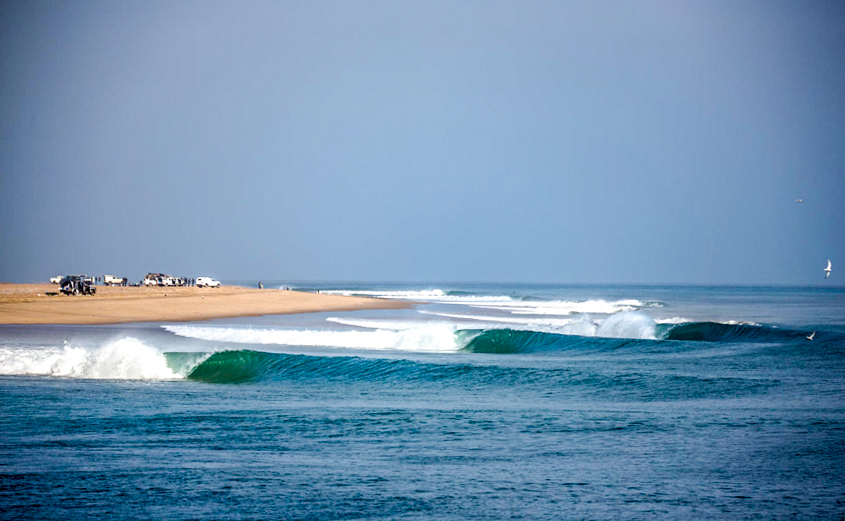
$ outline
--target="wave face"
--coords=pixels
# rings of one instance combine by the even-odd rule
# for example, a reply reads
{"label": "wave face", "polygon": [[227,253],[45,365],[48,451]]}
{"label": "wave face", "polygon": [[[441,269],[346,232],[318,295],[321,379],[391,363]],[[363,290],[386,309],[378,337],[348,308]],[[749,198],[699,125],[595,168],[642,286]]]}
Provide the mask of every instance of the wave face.
{"label": "wave face", "polygon": [[188,379],[205,383],[224,384],[260,383],[279,381],[327,384],[345,382],[361,385],[390,386],[394,389],[426,382],[461,388],[539,389],[545,394],[584,396],[584,392],[606,396],[610,393],[619,400],[670,400],[751,394],[763,392],[773,384],[759,379],[725,378],[648,374],[642,373],[592,372],[570,367],[513,367],[493,365],[474,365],[467,363],[424,363],[401,359],[387,359],[351,357],[320,357],[240,350],[215,353],[201,363],[188,375]]}
{"label": "wave face", "polygon": [[[584,348],[590,348],[594,349],[606,343],[590,337],[567,335],[561,335],[541,332],[506,329],[473,332],[463,332],[467,340],[464,350],[473,353],[508,354],[527,353],[545,351],[555,351],[576,350]],[[627,341],[620,343],[615,341],[612,345],[624,345]]]}
{"label": "wave face", "polygon": [[[193,369],[188,375],[188,379],[212,383],[237,383],[256,382],[269,380],[334,379],[350,380],[358,382],[383,382],[393,380],[406,382],[424,380],[436,380],[466,372],[460,365],[417,364],[411,361],[399,359],[375,359],[352,357],[328,357],[271,353],[248,350],[239,350],[214,353]],[[184,354],[170,353],[172,357],[177,358]]]}
{"label": "wave face", "polygon": [[762,343],[785,342],[800,340],[806,340],[805,333],[757,325],[739,324],[728,324],[713,322],[697,322],[675,325],[667,330],[663,338],[667,340],[680,341],[727,342],[758,342]]}
{"label": "wave face", "polygon": [[657,325],[646,317],[631,313],[614,315],[596,328],[595,334],[587,335],[560,334],[547,332],[505,328],[485,330],[461,331],[457,333],[464,351],[478,353],[515,354],[545,351],[594,350],[612,350],[630,346],[654,346],[659,344],[663,349],[680,351],[690,349],[688,342],[781,344],[815,346],[837,345],[845,339],[845,335],[819,331],[813,343],[809,343],[804,332],[748,324],[727,324],[711,322]]}
{"label": "wave face", "polygon": [[94,379],[149,380],[167,380],[184,378],[181,374],[168,365],[168,361],[163,353],[135,338],[128,337],[109,342],[101,347],[92,349],[67,345],[61,348],[20,349],[14,348],[0,348],[0,375],[34,375]]}
{"label": "wave face", "polygon": [[[464,350],[469,352],[502,354],[557,350],[567,350],[580,347],[605,348],[609,346],[623,346],[634,340],[657,340],[657,324],[647,316],[637,313],[619,313],[598,324],[587,322],[576,322],[563,328],[564,333],[505,328],[476,331],[459,332]],[[604,339],[620,339],[622,342],[608,342]]]}

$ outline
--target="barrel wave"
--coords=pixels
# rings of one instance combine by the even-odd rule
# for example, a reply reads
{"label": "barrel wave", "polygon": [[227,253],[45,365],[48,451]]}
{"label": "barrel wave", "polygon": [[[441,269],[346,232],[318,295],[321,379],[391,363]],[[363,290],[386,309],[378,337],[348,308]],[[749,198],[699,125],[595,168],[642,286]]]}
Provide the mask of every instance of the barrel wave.
{"label": "barrel wave", "polygon": [[[280,380],[317,379],[366,381],[381,381],[396,379],[412,381],[427,380],[438,380],[466,372],[466,368],[458,365],[417,364],[408,360],[396,359],[376,359],[353,357],[329,357],[272,353],[248,350],[216,352],[194,368],[188,375],[189,379],[213,383],[241,383]],[[170,357],[177,359],[183,354],[170,352]]]}
{"label": "barrel wave", "polygon": [[703,342],[713,344],[807,344],[815,346],[830,345],[837,346],[845,340],[845,335],[832,331],[818,331],[812,344],[806,339],[809,332],[755,325],[739,324],[726,324],[714,322],[698,322],[675,325],[671,324],[659,324],[655,329],[655,338],[632,337],[610,338],[602,336],[584,336],[512,329],[471,330],[459,331],[456,334],[464,352],[498,354],[521,354],[560,351],[590,352],[603,351],[688,351],[697,348],[689,342]]}
{"label": "barrel wave", "polygon": [[[704,378],[695,376],[657,375],[640,372],[587,372],[575,367],[527,367],[465,363],[424,363],[403,359],[293,355],[244,350],[213,353],[186,376],[188,380],[217,384],[270,384],[283,381],[325,385],[337,384],[342,382],[363,388],[388,384],[397,389],[427,385],[466,389],[511,388],[524,392],[542,391],[546,396],[555,395],[565,399],[590,395],[620,401],[686,400],[763,393],[776,382],[733,377],[723,378]],[[168,353],[168,361],[177,361],[184,353]]]}

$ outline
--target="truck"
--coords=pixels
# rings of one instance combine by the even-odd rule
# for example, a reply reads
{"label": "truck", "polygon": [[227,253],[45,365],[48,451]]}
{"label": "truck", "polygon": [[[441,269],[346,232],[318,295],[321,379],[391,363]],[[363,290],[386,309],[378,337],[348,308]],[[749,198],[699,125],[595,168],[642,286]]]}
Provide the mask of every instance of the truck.
{"label": "truck", "polygon": [[175,277],[160,273],[148,273],[142,281],[142,285],[147,286],[183,286],[187,285],[187,279],[182,277]]}
{"label": "truck", "polygon": [[103,275],[103,284],[111,286],[120,285],[120,286],[125,285],[127,281],[127,277],[117,277],[110,275]]}
{"label": "truck", "polygon": [[93,295],[96,293],[96,289],[94,285],[91,281],[91,277],[78,275],[64,276],[60,282],[60,291],[66,295]]}
{"label": "truck", "polygon": [[158,273],[148,273],[143,280],[142,283],[145,286],[162,286],[166,285],[165,280],[170,277],[164,274]]}

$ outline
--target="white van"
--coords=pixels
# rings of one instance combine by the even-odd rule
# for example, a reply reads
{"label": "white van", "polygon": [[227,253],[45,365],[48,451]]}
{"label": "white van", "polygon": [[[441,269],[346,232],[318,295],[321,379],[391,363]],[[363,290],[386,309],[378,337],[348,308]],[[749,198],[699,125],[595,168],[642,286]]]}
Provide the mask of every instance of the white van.
{"label": "white van", "polygon": [[196,287],[220,287],[220,282],[210,277],[198,277],[196,280]]}

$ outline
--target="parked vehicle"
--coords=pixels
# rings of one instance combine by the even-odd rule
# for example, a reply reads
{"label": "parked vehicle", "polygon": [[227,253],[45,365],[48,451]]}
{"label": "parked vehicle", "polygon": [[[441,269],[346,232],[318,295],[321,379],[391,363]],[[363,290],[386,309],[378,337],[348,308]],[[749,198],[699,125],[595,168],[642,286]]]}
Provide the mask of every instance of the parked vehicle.
{"label": "parked vehicle", "polygon": [[175,277],[160,273],[148,273],[140,284],[146,286],[164,286],[168,287],[177,286],[186,286],[188,281],[187,278],[181,277]]}
{"label": "parked vehicle", "polygon": [[117,277],[110,275],[103,275],[103,284],[112,286],[117,285],[125,285],[128,279],[124,277]]}
{"label": "parked vehicle", "polygon": [[94,285],[91,281],[91,277],[75,275],[76,276],[64,276],[60,282],[60,291],[66,295],[93,295],[96,293],[96,289]]}
{"label": "parked vehicle", "polygon": [[210,277],[198,277],[196,280],[196,287],[220,287],[220,282]]}
{"label": "parked vehicle", "polygon": [[165,279],[170,278],[169,276],[164,274],[158,273],[148,273],[142,281],[143,285],[148,286],[165,286]]}
{"label": "parked vehicle", "polygon": [[51,277],[49,280],[50,283],[56,284],[60,284],[62,279],[63,279],[63,276],[54,276],[56,277]]}

